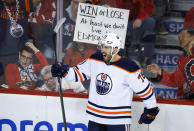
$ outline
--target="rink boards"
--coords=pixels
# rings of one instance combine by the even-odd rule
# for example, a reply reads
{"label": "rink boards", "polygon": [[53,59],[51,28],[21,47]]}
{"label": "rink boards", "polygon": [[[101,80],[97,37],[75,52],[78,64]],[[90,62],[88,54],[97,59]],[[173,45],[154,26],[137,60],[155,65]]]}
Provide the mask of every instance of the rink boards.
{"label": "rink boards", "polygon": [[[40,92],[26,91],[21,93],[16,91],[12,92],[1,91],[0,96],[0,131],[54,131],[62,131],[63,125],[62,115],[61,111],[60,100],[57,93],[44,93]],[[131,131],[183,131],[181,130],[190,131],[194,131],[194,126],[192,122],[194,121],[194,105],[192,101],[170,100],[166,100],[158,99],[159,104],[160,112],[155,121],[150,125],[139,125],[137,122],[143,110],[143,103],[136,98],[133,103],[132,110],[132,114],[133,124],[131,127]],[[64,94],[64,101],[65,109],[68,131],[87,131],[87,123],[85,110],[87,103],[87,95]]]}

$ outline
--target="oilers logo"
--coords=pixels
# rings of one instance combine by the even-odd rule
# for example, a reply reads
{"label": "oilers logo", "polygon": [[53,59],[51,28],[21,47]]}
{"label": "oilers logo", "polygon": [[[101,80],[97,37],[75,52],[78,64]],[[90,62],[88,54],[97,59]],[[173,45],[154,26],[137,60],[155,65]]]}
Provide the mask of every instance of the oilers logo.
{"label": "oilers logo", "polygon": [[96,89],[97,93],[101,95],[105,95],[111,91],[112,87],[112,81],[109,75],[102,73],[101,73],[97,75],[96,80]]}
{"label": "oilers logo", "polygon": [[19,24],[15,24],[11,26],[10,29],[10,33],[14,38],[18,38],[22,36],[24,32],[24,31],[23,27]]}

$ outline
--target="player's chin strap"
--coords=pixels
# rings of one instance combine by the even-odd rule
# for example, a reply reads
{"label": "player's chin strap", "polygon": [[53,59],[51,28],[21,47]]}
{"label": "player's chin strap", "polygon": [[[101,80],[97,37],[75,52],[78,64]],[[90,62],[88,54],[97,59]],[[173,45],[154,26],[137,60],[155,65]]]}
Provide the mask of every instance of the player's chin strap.
{"label": "player's chin strap", "polygon": [[[59,61],[57,61],[57,58],[59,58],[59,55],[58,57],[56,52],[58,52],[56,48],[56,35],[58,32],[63,23],[66,21],[66,18],[63,18],[59,20],[56,25],[54,29],[53,36],[53,41],[55,50],[55,54],[56,58],[55,59],[56,63],[59,63]],[[57,76],[59,87],[59,91],[58,89],[60,96],[60,100],[61,104],[62,114],[64,126],[65,131],[67,131],[66,121],[65,112],[63,98],[62,90],[61,79],[58,77]]]}

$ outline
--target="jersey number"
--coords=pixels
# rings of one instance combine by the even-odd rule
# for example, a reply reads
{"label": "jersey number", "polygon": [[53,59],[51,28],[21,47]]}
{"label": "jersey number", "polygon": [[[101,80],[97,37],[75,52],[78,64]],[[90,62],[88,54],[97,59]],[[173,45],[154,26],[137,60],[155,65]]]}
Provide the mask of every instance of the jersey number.
{"label": "jersey number", "polygon": [[144,73],[141,73],[137,76],[139,77],[137,78],[142,80],[143,83],[145,79],[145,76],[142,74]]}

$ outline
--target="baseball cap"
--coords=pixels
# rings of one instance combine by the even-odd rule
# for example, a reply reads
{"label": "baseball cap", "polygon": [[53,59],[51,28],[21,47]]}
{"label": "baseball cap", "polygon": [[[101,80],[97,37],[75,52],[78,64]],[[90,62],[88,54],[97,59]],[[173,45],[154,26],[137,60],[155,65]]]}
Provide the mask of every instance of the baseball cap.
{"label": "baseball cap", "polygon": [[190,12],[187,12],[184,23],[184,26],[183,31],[185,29],[191,31],[191,30],[194,31],[194,6],[188,11]]}

